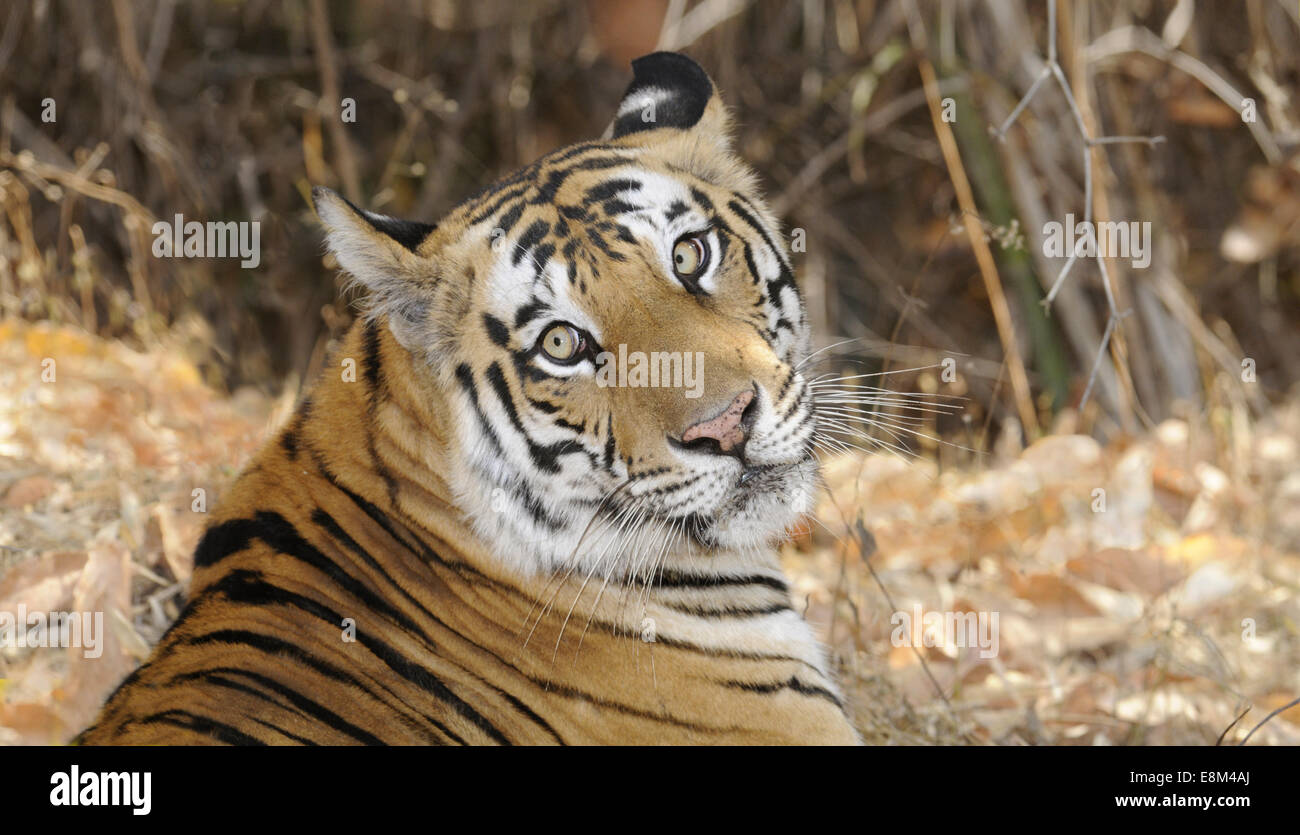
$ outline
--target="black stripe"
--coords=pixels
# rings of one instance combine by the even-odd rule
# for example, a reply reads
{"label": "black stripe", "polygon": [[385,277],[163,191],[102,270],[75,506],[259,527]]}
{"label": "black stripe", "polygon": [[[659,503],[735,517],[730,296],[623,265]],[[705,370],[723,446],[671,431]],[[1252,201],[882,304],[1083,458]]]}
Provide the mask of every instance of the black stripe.
{"label": "black stripe", "polygon": [[541,313],[545,308],[544,302],[535,299],[522,306],[516,311],[514,324],[517,329],[522,327]]}
{"label": "black stripe", "polygon": [[[207,670],[183,674],[179,674],[167,680],[166,684],[173,686],[181,682],[199,682],[246,694],[268,703],[281,710],[295,714],[304,719],[309,718],[307,713],[303,711],[282,703],[267,693],[252,686],[237,682],[220,675],[212,675]],[[250,718],[245,715],[240,718]]]}
{"label": "black stripe", "polygon": [[585,424],[576,423],[560,418],[554,418],[553,424],[568,430],[576,434],[581,435],[586,432],[586,428]]}
{"label": "black stripe", "polygon": [[607,435],[604,450],[604,467],[606,471],[612,471],[613,460],[614,458],[616,441],[612,425],[612,412],[607,415],[606,429]]}
{"label": "black stripe", "polygon": [[535,399],[531,397],[525,396],[525,398],[531,407],[545,414],[555,414],[562,409],[559,405],[547,401]]}
{"label": "black stripe", "polygon": [[554,151],[539,160],[535,165],[555,166],[559,164],[573,159],[589,151],[598,150],[608,150],[609,146],[593,141],[585,141]]}
{"label": "black stripe", "polygon": [[533,251],[531,259],[535,267],[535,280],[540,279],[545,268],[549,261],[556,251],[556,247],[550,243],[545,243],[536,247]]}
{"label": "black stripe", "polygon": [[338,681],[354,685],[364,690],[355,679],[336,666],[312,655],[298,645],[275,636],[244,629],[220,629],[186,639],[184,644],[198,646],[216,643],[245,646],[271,656],[290,658],[324,676]]}
{"label": "black stripe", "polygon": [[533,222],[520,236],[512,256],[512,264],[517,266],[530,249],[537,245],[550,230],[550,224],[546,221],[540,219]]}
{"label": "black stripe", "polygon": [[435,563],[462,576],[472,576],[477,581],[498,589],[514,590],[485,575],[467,563],[445,559],[414,532],[394,520],[379,508],[341,483],[313,450],[314,462],[321,474],[330,484],[341,492],[360,510],[397,543],[408,551],[418,555],[426,562]]}
{"label": "black stripe", "polygon": [[630,164],[630,159],[620,156],[594,156],[577,163],[572,167],[576,170],[582,170],[586,171],[603,170],[616,167],[623,165]]}
{"label": "black stripe", "polygon": [[306,420],[309,416],[313,405],[311,397],[307,396],[301,402],[295,411],[292,421],[282,434],[279,443],[291,460],[295,459],[298,453],[299,437]]}
{"label": "black stripe", "polygon": [[535,185],[536,193],[530,197],[528,202],[533,205],[538,205],[548,203],[554,203],[563,184],[576,172],[586,170],[601,170],[618,166],[628,161],[623,158],[615,156],[594,156],[572,165],[550,171],[546,178],[542,183]]}
{"label": "black stripe", "polygon": [[378,325],[373,319],[366,323],[363,333],[363,341],[365,354],[363,362],[363,372],[371,393],[370,408],[372,413],[382,390],[381,345],[381,336]]}
{"label": "black stripe", "polygon": [[314,741],[287,731],[273,724],[256,717],[250,717],[251,721],[297,742],[302,745],[316,747],[319,745]]}
{"label": "black stripe", "polygon": [[[312,599],[267,582],[259,572],[240,569],[232,572],[205,590],[205,594],[220,594],[233,603],[255,606],[292,606],[325,622],[334,630],[342,621],[341,615]],[[430,689],[423,679],[413,678],[408,668],[414,665],[383,644],[371,638],[365,633],[358,633],[358,641],[391,669],[426,691]],[[442,723],[426,714],[422,714],[433,726],[457,743],[464,744],[464,740]]]}
{"label": "black stripe", "polygon": [[823,671],[815,665],[795,655],[762,653],[723,647],[708,647],[694,643],[671,638],[665,638],[662,633],[656,636],[656,644],[661,647],[677,649],[713,658],[724,658],[737,661],[770,662],[784,662],[797,664],[819,675],[824,675]]}
{"label": "black stripe", "polygon": [[[436,623],[483,653],[494,658],[507,667],[511,666],[486,647],[471,639],[439,618],[385,572],[371,555],[345,531],[340,527],[336,521],[322,510],[319,509],[313,513],[313,520],[320,524],[337,539],[378,571],[386,581],[401,593],[411,603]],[[560,738],[550,725],[531,709],[510,694],[486,681],[480,679],[486,686],[490,687],[499,695],[504,698],[558,741]]]}
{"label": "black stripe", "polygon": [[[527,192],[527,186],[522,186],[500,193],[499,197],[486,207],[479,211],[470,218],[469,225],[477,225],[493,215],[508,202],[514,199],[520,198]],[[515,219],[522,213],[522,206],[519,206]]]}
{"label": "black stripe", "polygon": [[247,519],[236,519],[220,523],[211,527],[206,531],[196,549],[194,557],[194,564],[196,568],[208,567],[237,552],[247,549],[253,537],[257,535],[258,522]]}
{"label": "black stripe", "polygon": [[395,541],[412,553],[417,553],[426,560],[443,561],[427,545],[412,535],[417,540],[414,545],[396,529],[396,523],[378,507],[342,484],[317,453],[313,449],[313,460],[320,474],[335,488],[341,492],[360,510],[374,522]]}
{"label": "black stripe", "polygon": [[607,223],[584,227],[584,231],[588,241],[595,245],[608,259],[618,262],[624,262],[628,259],[624,254],[611,248],[610,244],[600,232],[601,229],[612,230],[614,225]]}
{"label": "black stripe", "polygon": [[[241,690],[248,690],[218,674],[239,676],[255,683],[278,695],[282,696],[301,711],[334,730],[338,731],[366,745],[384,746],[384,741],[365,730],[353,724],[329,709],[292,688],[264,675],[244,669],[229,667],[216,667],[175,676],[170,682],[189,681],[209,681],[220,686],[232,685]],[[261,697],[275,704],[265,693],[259,693]]]}
{"label": "black stripe", "polygon": [[509,331],[505,324],[501,320],[490,314],[485,312],[483,316],[484,325],[489,337],[493,343],[503,348],[508,347],[509,337]]}
{"label": "black stripe", "polygon": [[713,214],[715,211],[713,202],[701,191],[697,187],[691,186],[690,191],[692,197],[700,206],[703,210],[705,214]]}
{"label": "black stripe", "polygon": [[511,424],[524,440],[533,463],[540,469],[548,473],[556,473],[560,471],[557,460],[561,455],[586,452],[582,445],[572,440],[543,445],[536,443],[527,433],[520,418],[502,368],[498,362],[493,361],[487,370],[487,378]]}
{"label": "black stripe", "polygon": [[[380,696],[356,678],[340,668],[313,655],[296,644],[273,636],[247,630],[233,629],[221,629],[189,639],[185,643],[198,646],[215,643],[247,647],[272,657],[276,660],[291,659],[327,678],[358,689],[373,699],[383,709],[393,710],[405,720],[404,725],[425,736],[427,741],[435,742],[439,740],[419,726],[417,722],[385,702]],[[435,718],[422,713],[418,715],[432,723],[438,724]],[[388,694],[401,701],[397,695],[388,689]]]}
{"label": "black stripe", "polygon": [[499,219],[491,234],[494,239],[505,236],[510,232],[522,216],[525,207],[521,202],[509,208]]}
{"label": "black stripe", "polygon": [[544,505],[529,485],[522,481],[517,481],[507,486],[499,488],[508,491],[518,504],[522,504],[529,513],[530,517],[535,523],[555,532],[564,530],[568,527],[565,521],[554,517]]}
{"label": "black stripe", "polygon": [[[390,586],[401,594],[414,607],[437,624],[485,652],[490,652],[445,623],[391,576],[375,558],[368,552],[327,513],[318,507],[312,514],[312,521],[321,526],[341,544],[360,558]],[[474,580],[486,582],[499,590],[504,587],[471,568],[445,561],[426,545],[423,556],[426,562],[435,562],[457,573],[467,573],[472,575]],[[368,513],[394,540],[413,553],[421,553],[410,547],[386,522],[387,518],[370,504],[370,508],[379,516]],[[365,502],[359,497],[351,495],[354,501]]]}
{"label": "black stripe", "polygon": [[407,631],[423,635],[417,624],[370,588],[354,577],[301,536],[295,527],[278,513],[271,511],[258,511],[255,516],[259,527],[255,535],[276,552],[290,556],[314,568],[329,578],[366,607],[382,614]]}
{"label": "black stripe", "polygon": [[789,603],[775,603],[757,607],[729,607],[708,609],[679,603],[663,602],[666,607],[691,616],[709,619],[728,619],[758,617],[774,614],[785,611],[793,611]]}
{"label": "black stripe", "polygon": [[780,290],[787,286],[793,289],[798,297],[798,289],[792,272],[783,255],[782,250],[775,245],[764,226],[760,223],[758,219],[733,199],[728,202],[728,207],[758,233],[767,247],[771,250],[779,265],[779,274],[777,279],[768,281],[767,285],[770,302],[778,305],[780,301]]}
{"label": "black stripe", "polygon": [[776,396],[772,402],[773,408],[782,402],[790,386],[794,381],[798,373],[798,368],[792,366],[786,378],[780,387]]}
{"label": "black stripe", "polygon": [[785,582],[777,578],[761,574],[743,575],[702,575],[666,569],[660,576],[658,586],[665,588],[713,588],[749,585],[761,585],[788,594],[790,589]]}
{"label": "black stripe", "polygon": [[549,692],[562,697],[578,700],[625,715],[652,720],[674,726],[710,734],[725,733],[739,729],[735,726],[713,727],[672,717],[666,713],[648,711],[618,702],[607,700],[581,690],[544,679],[530,679],[533,683]]}
{"label": "black stripe", "polygon": [[169,710],[138,719],[134,719],[127,724],[169,724],[211,737],[229,745],[265,745],[265,743],[230,726],[207,717],[181,710]]}
{"label": "black stripe", "polygon": [[[433,672],[406,658],[392,648],[363,631],[358,633],[358,641],[396,673],[445,702],[457,713],[500,744],[511,744],[501,733],[445,685]],[[317,616],[333,626],[341,622],[341,617],[320,603],[269,583],[257,572],[235,571],[207,590],[218,590],[233,601],[261,605],[277,604],[294,606]],[[464,742],[447,728],[439,726],[440,730],[459,742]]]}
{"label": "black stripe", "polygon": [[398,482],[379,455],[375,443],[375,435],[372,424],[377,407],[386,397],[386,383],[383,373],[383,366],[381,335],[379,326],[373,319],[366,323],[363,334],[365,355],[363,361],[364,374],[368,387],[367,410],[370,420],[365,422],[366,434],[366,448],[371,460],[371,465],[384,484],[391,502],[395,505],[397,500]]}
{"label": "black stripe", "polygon": [[196,552],[195,566],[210,566],[232,553],[246,549],[255,537],[275,552],[293,557],[321,572],[367,607],[383,614],[403,629],[419,633],[419,627],[408,617],[340,567],[302,537],[290,522],[274,511],[258,511],[253,519],[238,519],[222,523],[209,531]]}
{"label": "black stripe", "polygon": [[609,180],[588,189],[584,194],[584,203],[589,204],[604,202],[625,191],[636,191],[641,189],[642,185],[639,181],[626,178]]}
{"label": "black stripe", "polygon": [[[748,242],[744,242],[743,247],[743,253],[746,265],[752,278],[752,282],[756,285],[763,281],[762,275],[758,268],[753,256],[753,250],[751,246]],[[774,297],[770,299],[771,304],[778,305],[780,302],[779,298]],[[760,304],[764,299],[760,295]]]}
{"label": "black stripe", "polygon": [[839,698],[828,690],[819,686],[807,684],[799,680],[796,676],[792,676],[788,681],[768,683],[757,683],[734,680],[718,682],[724,686],[759,694],[769,694],[785,690],[790,690],[802,695],[825,699],[841,709],[843,706]]}
{"label": "black stripe", "polygon": [[496,456],[504,456],[502,447],[494,429],[482,409],[478,396],[477,387],[468,364],[460,363],[454,372],[458,382],[465,391],[482,430]]}

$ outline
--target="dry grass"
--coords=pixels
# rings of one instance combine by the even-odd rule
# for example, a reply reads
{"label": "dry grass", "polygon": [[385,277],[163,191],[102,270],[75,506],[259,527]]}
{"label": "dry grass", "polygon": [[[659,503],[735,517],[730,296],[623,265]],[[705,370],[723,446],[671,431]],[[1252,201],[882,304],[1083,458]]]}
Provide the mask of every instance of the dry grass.
{"label": "dry grass", "polygon": [[[0,610],[105,612],[102,656],[88,659],[81,648],[54,649],[6,646],[0,650],[0,743],[50,744],[65,741],[87,724],[111,689],[140,662],[179,612],[205,514],[195,511],[196,489],[210,508],[292,402],[275,403],[247,388],[228,399],[203,385],[196,369],[165,344],[145,354],[69,327],[0,322],[0,385],[7,394],[0,407]],[[51,380],[44,361],[56,357]]]}
{"label": "dry grass", "polygon": [[[939,469],[932,459],[844,456],[825,462],[829,493],[817,516],[825,523],[787,561],[813,619],[825,629],[851,686],[860,684],[860,721],[884,740],[950,742],[966,739],[1005,744],[1213,744],[1239,713],[1250,710],[1225,741],[1238,742],[1266,713],[1300,696],[1300,597],[1300,401],[1293,401],[1226,443],[1209,425],[1170,419],[1149,435],[1104,448],[1087,436],[1063,434],[1043,438],[1022,451],[1009,444],[982,466]],[[976,648],[900,646],[891,642],[891,614],[918,606],[925,612],[997,612],[1000,628],[996,656],[983,659]],[[1300,744],[1300,709],[1292,709],[1263,728],[1251,742]],[[878,548],[870,559],[893,606],[867,569],[853,528],[860,519]],[[882,687],[900,694],[881,701]]]}

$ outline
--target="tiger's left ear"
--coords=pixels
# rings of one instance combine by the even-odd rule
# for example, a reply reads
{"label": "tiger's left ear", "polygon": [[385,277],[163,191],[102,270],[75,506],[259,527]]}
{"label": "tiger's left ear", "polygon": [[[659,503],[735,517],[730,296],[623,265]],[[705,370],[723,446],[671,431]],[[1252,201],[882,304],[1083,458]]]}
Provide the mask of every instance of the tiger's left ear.
{"label": "tiger's left ear", "polygon": [[605,133],[606,140],[630,137],[637,144],[646,144],[673,136],[685,131],[711,142],[723,151],[730,148],[730,125],[725,106],[709,76],[695,61],[680,53],[656,52],[632,61],[634,77],[623,97],[613,121]]}

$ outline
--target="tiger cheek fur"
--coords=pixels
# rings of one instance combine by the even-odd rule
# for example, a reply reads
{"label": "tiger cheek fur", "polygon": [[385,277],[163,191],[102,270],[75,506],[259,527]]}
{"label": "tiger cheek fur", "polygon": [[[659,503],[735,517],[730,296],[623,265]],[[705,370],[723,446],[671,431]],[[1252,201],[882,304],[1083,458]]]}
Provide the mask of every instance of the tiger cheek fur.
{"label": "tiger cheek fur", "polygon": [[[354,359],[356,379],[327,370],[274,441],[261,450],[226,495],[198,546],[188,605],[145,664],[122,684],[79,740],[85,743],[857,743],[825,654],[793,603],[775,548],[787,527],[812,505],[814,413],[800,367],[810,336],[790,264],[749,169],[730,151],[727,113],[708,75],[684,55],[659,53],[634,61],[634,78],[604,139],[557,150],[460,205],[436,227],[365,212],[323,188],[313,193],[332,253],[367,294],[367,312],[337,347],[329,369]],[[638,356],[662,363],[651,385],[628,367]]]}

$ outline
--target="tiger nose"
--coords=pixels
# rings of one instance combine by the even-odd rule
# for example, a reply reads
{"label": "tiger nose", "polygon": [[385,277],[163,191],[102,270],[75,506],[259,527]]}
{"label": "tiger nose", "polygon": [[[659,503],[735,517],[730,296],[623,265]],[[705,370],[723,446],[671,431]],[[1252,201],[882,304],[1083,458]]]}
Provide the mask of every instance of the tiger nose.
{"label": "tiger nose", "polygon": [[681,442],[688,448],[742,457],[749,430],[753,421],[753,410],[754,390],[748,389],[737,394],[723,411],[715,417],[694,424],[683,432]]}

